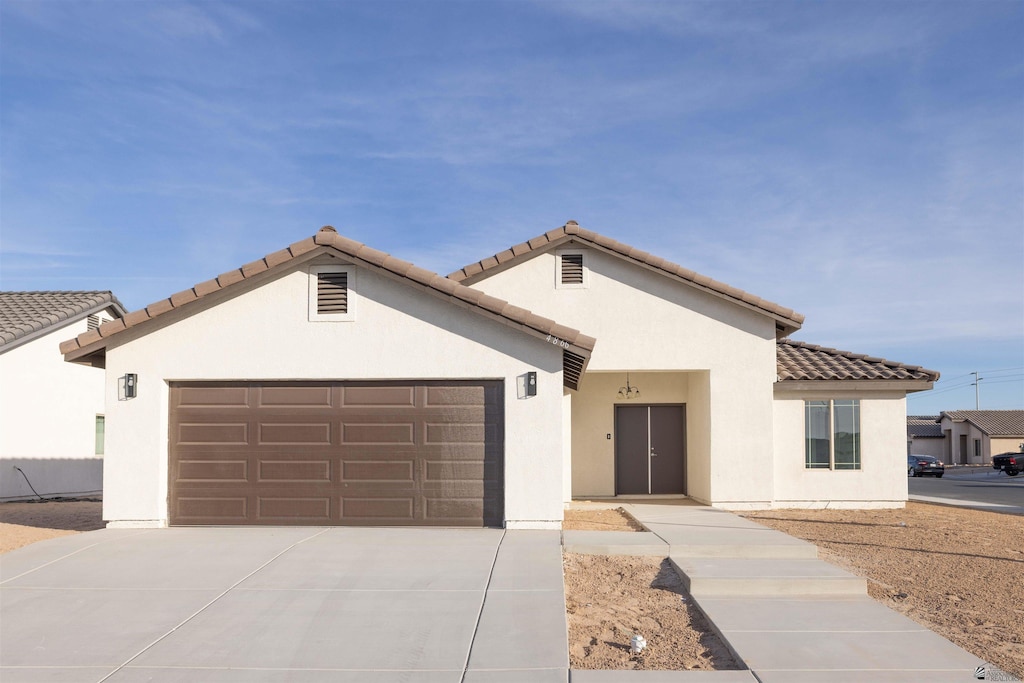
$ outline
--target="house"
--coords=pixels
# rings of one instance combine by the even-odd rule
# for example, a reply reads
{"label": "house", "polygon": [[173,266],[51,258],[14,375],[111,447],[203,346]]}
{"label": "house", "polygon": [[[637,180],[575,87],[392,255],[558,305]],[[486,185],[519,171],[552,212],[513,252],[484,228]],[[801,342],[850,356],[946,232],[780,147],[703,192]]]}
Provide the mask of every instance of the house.
{"label": "house", "polygon": [[788,309],[569,223],[443,277],[322,228],[314,236],[69,340],[60,347],[67,361],[106,367],[108,396],[132,383],[138,392],[109,404],[103,516],[114,526],[203,524],[502,525],[511,528],[558,528],[567,500],[595,496],[684,496],[732,510],[783,507],[899,507],[908,497],[903,458],[905,395],[930,388],[939,374],[917,367],[790,340],[804,318]]}
{"label": "house", "polygon": [[922,455],[931,455],[941,460],[945,459],[946,452],[944,436],[939,420],[939,415],[930,416],[911,415],[907,417],[907,454]]}
{"label": "house", "polygon": [[120,318],[126,311],[110,291],[33,291],[29,292],[0,292],[0,500],[31,498],[40,495],[95,495],[101,491],[104,444],[104,374],[101,370],[64,363],[58,345],[69,336],[95,329],[102,323]]}
{"label": "house", "polygon": [[947,464],[989,464],[993,455],[1008,452],[1018,452],[1024,450],[1024,410],[959,410],[942,412],[938,420],[944,440],[944,450],[942,458]]}

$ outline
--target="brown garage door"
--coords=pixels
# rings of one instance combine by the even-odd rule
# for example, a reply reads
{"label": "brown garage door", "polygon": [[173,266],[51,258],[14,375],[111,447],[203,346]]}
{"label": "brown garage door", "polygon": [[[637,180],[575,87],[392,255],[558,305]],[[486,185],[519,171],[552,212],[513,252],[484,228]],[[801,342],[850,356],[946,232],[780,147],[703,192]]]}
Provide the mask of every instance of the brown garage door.
{"label": "brown garage door", "polygon": [[171,525],[401,525],[500,526],[503,522],[503,397],[501,381],[307,383],[285,382],[229,383],[174,383],[170,389],[169,515]]}

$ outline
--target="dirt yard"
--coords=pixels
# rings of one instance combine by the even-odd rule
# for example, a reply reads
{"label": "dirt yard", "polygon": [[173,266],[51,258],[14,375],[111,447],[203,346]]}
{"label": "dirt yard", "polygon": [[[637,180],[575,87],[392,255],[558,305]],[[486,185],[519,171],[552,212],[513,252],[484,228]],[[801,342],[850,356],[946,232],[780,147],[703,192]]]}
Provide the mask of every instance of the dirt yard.
{"label": "dirt yard", "polygon": [[[741,668],[721,641],[712,631],[706,619],[684,590],[679,577],[666,559],[655,557],[584,555],[568,553],[564,557],[566,604],[569,628],[570,666],[575,669],[705,670]],[[629,644],[634,633],[647,639],[647,646],[639,656],[631,656]]]}
{"label": "dirt yard", "polygon": [[5,553],[35,542],[61,536],[103,528],[102,513],[102,503],[97,500],[63,500],[59,501],[18,502],[0,503],[0,553]]}
{"label": "dirt yard", "polygon": [[643,531],[643,527],[621,508],[608,509],[592,508],[585,509],[571,509],[565,511],[565,518],[562,525],[562,530],[590,530],[613,531]]}
{"label": "dirt yard", "polygon": [[1024,574],[1024,517],[910,502],[904,510],[849,511],[837,510],[795,510],[748,513],[746,517],[820,546],[822,558],[869,579],[870,596],[954,642],[967,651],[1024,680],[1024,600],[1021,593]]}

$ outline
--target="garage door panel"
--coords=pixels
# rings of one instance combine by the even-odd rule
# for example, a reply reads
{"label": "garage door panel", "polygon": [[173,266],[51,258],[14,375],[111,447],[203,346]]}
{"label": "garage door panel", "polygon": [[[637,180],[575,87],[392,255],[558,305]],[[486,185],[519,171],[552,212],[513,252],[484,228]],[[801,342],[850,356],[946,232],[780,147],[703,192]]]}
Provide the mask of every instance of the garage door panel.
{"label": "garage door panel", "polygon": [[226,460],[222,459],[198,460],[183,459],[178,461],[177,470],[177,477],[179,482],[235,482],[242,483],[248,481],[248,468],[249,464],[247,460]]}
{"label": "garage door panel", "polygon": [[328,483],[332,481],[332,462],[328,460],[267,460],[261,459],[258,464],[258,470],[257,481],[261,483],[268,482],[321,482]]}
{"label": "garage door panel", "polygon": [[345,460],[341,462],[341,482],[393,481],[414,482],[415,460],[411,457],[391,460],[383,460],[377,459],[357,461],[353,460]]}
{"label": "garage door panel", "polygon": [[257,501],[257,523],[286,523],[297,522],[329,524],[332,520],[331,509],[331,497],[326,495],[318,497],[309,495],[296,497],[272,496],[258,496]]}
{"label": "garage door panel", "polygon": [[247,422],[236,422],[232,423],[218,422],[199,423],[194,421],[178,424],[177,437],[177,443],[184,446],[191,445],[209,445],[213,444],[232,445],[247,445],[249,438],[249,426]]}
{"label": "garage door panel", "polygon": [[197,497],[191,496],[183,496],[176,499],[172,513],[172,519],[176,518],[177,522],[183,524],[242,524],[249,523],[248,512],[249,508],[247,496],[219,496],[210,495]]}
{"label": "garage door panel", "polygon": [[269,445],[331,445],[332,423],[328,422],[294,422],[290,423],[260,422],[258,426],[259,438],[258,442],[260,446]]}
{"label": "garage door panel", "polygon": [[214,386],[199,384],[198,385],[180,386],[175,396],[176,400],[171,403],[179,408],[194,407],[209,407],[249,409],[249,386]]}
{"label": "garage door panel", "polygon": [[333,408],[336,404],[335,396],[336,389],[328,385],[290,386],[264,385],[256,389],[257,395],[256,406],[263,408],[279,408],[283,407],[292,408],[297,410],[323,408]]}
{"label": "garage door panel", "polygon": [[398,445],[415,443],[415,422],[383,422],[379,423],[357,422],[345,422],[341,424],[341,436],[340,443],[344,445]]}
{"label": "garage door panel", "polygon": [[[501,525],[503,518],[503,438],[501,382],[439,383],[253,383],[245,385],[246,406],[238,406],[239,385],[171,385],[170,506],[171,524]],[[494,404],[471,404],[491,399]]]}
{"label": "garage door panel", "polygon": [[342,404],[345,408],[358,407],[376,407],[415,408],[415,386],[350,385],[341,388]]}

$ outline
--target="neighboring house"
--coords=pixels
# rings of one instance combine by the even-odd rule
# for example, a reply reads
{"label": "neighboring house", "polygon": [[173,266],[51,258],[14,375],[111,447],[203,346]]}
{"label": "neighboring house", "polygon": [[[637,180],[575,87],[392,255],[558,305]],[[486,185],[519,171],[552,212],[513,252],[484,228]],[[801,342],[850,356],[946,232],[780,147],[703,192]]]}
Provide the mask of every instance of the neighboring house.
{"label": "neighboring house", "polygon": [[1008,452],[1018,452],[1024,449],[1024,410],[959,410],[942,412],[938,419],[944,438],[944,448],[943,459],[948,464],[989,464],[993,455]]}
{"label": "neighboring house", "polygon": [[793,311],[570,224],[443,277],[336,234],[333,228],[61,344],[66,361],[106,365],[109,394],[136,378],[137,397],[109,404],[103,516],[114,525],[246,524],[503,525],[512,528],[557,528],[571,497],[676,495],[727,508],[903,506],[908,494],[904,463],[905,395],[932,387],[938,372],[788,340],[804,320]]}
{"label": "neighboring house", "polygon": [[104,373],[101,369],[65,363],[59,350],[60,342],[70,336],[96,329],[102,323],[120,318],[126,311],[110,291],[41,291],[37,292],[0,292],[0,500],[35,497],[32,487],[41,495],[96,495],[102,490],[104,419]]}
{"label": "neighboring house", "polygon": [[907,454],[922,455],[931,455],[945,462],[946,452],[944,435],[939,422],[939,416],[913,416],[907,416]]}

